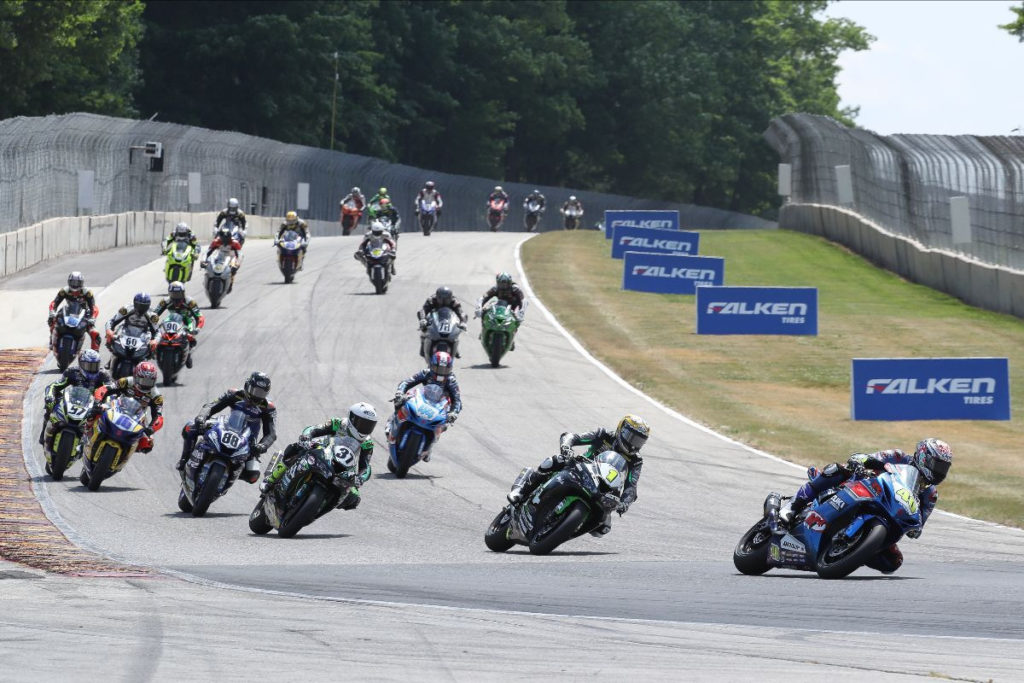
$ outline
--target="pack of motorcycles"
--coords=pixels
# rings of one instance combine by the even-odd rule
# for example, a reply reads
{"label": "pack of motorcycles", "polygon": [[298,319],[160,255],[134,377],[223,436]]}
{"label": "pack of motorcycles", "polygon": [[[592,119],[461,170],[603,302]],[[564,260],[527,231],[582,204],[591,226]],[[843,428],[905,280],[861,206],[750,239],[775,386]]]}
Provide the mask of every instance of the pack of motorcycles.
{"label": "pack of motorcycles", "polygon": [[[914,467],[887,465],[884,473],[861,472],[836,488],[825,491],[787,526],[777,516],[784,497],[772,491],[764,501],[762,518],[742,536],[733,554],[735,567],[744,574],[759,575],[775,567],[816,572],[823,578],[839,578],[849,574],[922,523]],[[521,503],[506,505],[487,528],[484,540],[489,549],[503,553],[519,543],[535,554],[547,554],[565,542],[598,528],[606,511],[614,510],[623,492],[628,466],[620,455],[608,451],[592,459],[579,458],[553,474]],[[87,389],[71,386],[58,399],[52,414],[56,429],[46,456],[53,480],[61,480],[66,469],[85,454],[90,466],[83,468],[81,482],[91,491],[123,468],[135,451],[147,425],[147,410],[130,395],[106,401],[98,417],[92,417],[97,398]],[[360,444],[344,435],[319,438],[260,499],[249,518],[251,531],[261,535],[275,528],[281,537],[289,537],[333,509],[357,479]],[[249,451],[255,440],[245,412],[235,410],[207,422],[197,444],[200,466],[184,468],[179,495],[179,509],[199,517],[240,478],[253,484],[261,475],[258,461]],[[388,468],[395,478],[405,478],[412,467],[426,460],[447,426],[448,398],[437,385],[413,387],[386,424]],[[159,339],[150,340],[147,331],[124,327],[114,341],[111,362],[114,377],[130,376],[135,364],[155,354],[166,385],[172,385],[188,351],[188,328],[180,315],[171,312],[160,322]],[[492,366],[497,367],[512,345],[519,324],[508,303],[491,298],[481,308],[482,328],[480,339]],[[456,312],[444,307],[429,315],[419,354],[428,360],[435,351],[455,352],[462,329]],[[60,310],[53,351],[62,370],[71,362],[84,339],[83,312],[73,303]],[[196,255],[188,244],[176,243],[168,253],[164,271],[168,282],[189,280]],[[280,268],[288,282],[301,263],[303,242],[294,231],[286,231],[278,242]],[[206,261],[206,289],[215,308],[221,289],[210,281],[222,280],[224,294],[232,289],[222,273],[234,266],[230,252]],[[386,242],[369,240],[366,267],[374,285],[390,282]],[[282,454],[276,453],[266,469],[269,473]]]}

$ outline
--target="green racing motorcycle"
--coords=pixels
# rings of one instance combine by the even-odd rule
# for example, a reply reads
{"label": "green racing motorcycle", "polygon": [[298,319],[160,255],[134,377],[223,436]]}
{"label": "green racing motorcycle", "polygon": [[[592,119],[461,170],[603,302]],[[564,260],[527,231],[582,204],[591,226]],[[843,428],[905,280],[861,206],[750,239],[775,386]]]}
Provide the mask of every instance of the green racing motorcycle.
{"label": "green racing motorcycle", "polygon": [[492,297],[482,307],[482,332],[480,338],[487,354],[492,367],[498,367],[502,358],[512,347],[514,343],[514,338],[520,323],[512,308],[507,302]]}

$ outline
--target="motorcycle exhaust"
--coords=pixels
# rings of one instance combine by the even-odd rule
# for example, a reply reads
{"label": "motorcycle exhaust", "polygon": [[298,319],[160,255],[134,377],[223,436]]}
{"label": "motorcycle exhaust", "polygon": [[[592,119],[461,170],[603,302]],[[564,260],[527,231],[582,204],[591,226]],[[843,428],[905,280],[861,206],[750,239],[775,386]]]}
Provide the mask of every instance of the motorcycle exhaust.
{"label": "motorcycle exhaust", "polygon": [[260,464],[258,458],[252,457],[246,461],[242,472],[239,478],[251,484],[254,483],[260,479],[261,473]]}

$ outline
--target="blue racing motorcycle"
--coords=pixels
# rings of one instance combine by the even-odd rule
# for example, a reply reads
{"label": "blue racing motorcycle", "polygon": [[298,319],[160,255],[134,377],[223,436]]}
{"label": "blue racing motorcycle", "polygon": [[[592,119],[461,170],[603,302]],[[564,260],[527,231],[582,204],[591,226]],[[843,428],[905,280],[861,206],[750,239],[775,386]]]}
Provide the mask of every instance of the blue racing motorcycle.
{"label": "blue racing motorcycle", "polygon": [[744,534],[736,547],[733,557],[736,568],[746,575],[760,575],[775,567],[816,572],[821,578],[842,578],[869,562],[884,549],[897,542],[909,531],[922,527],[920,501],[916,493],[920,474],[914,466],[886,464],[885,471],[877,475],[867,470],[858,470],[853,477],[836,488],[825,491],[790,523],[789,528],[779,522],[778,515],[782,500],[780,493],[770,493],[764,503],[764,517]]}
{"label": "blue racing motorcycle", "polygon": [[204,516],[215,499],[225,494],[235,481],[240,478],[249,483],[255,483],[260,477],[259,461],[250,451],[252,432],[245,412],[234,408],[228,417],[221,416],[204,425],[205,431],[203,438],[198,439],[190,458],[181,473],[181,486],[178,498],[178,508],[197,517]]}
{"label": "blue racing motorcycle", "polygon": [[389,449],[388,469],[399,478],[404,478],[410,468],[421,460],[429,460],[430,449],[446,428],[449,400],[441,387],[435,384],[430,384],[425,387],[418,386],[406,394],[385,427],[385,435],[388,439]]}

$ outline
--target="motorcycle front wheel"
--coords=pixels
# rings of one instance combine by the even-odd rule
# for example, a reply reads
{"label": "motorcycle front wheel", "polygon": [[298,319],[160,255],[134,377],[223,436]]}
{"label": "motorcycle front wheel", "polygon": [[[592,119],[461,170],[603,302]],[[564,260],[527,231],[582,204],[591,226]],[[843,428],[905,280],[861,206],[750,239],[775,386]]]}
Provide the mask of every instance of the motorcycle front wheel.
{"label": "motorcycle front wheel", "polygon": [[843,578],[865,564],[882,550],[887,536],[887,530],[881,522],[874,520],[867,523],[848,541],[840,536],[842,529],[837,529],[825,540],[816,564],[816,571],[821,578],[830,579]]}
{"label": "motorcycle front wheel", "polygon": [[268,533],[272,528],[271,524],[267,521],[264,509],[265,501],[261,497],[249,518],[249,526],[251,531],[258,535],[263,535]]}
{"label": "motorcycle front wheel", "polygon": [[58,447],[51,457],[51,476],[54,481],[61,481],[64,473],[70,461],[75,449],[76,434],[70,430],[65,430],[58,435],[59,442]]}
{"label": "motorcycle front wheel", "polygon": [[487,547],[494,552],[505,552],[516,544],[508,539],[508,535],[511,518],[510,511],[506,508],[501,511],[494,519],[486,531],[484,539]]}
{"label": "motorcycle front wheel", "polygon": [[734,564],[737,570],[746,575],[762,575],[771,568],[768,562],[768,555],[770,547],[771,532],[765,519],[761,519],[742,536],[734,551],[733,558]]}
{"label": "motorcycle front wheel", "polygon": [[111,466],[117,454],[117,450],[109,444],[105,444],[97,460],[92,464],[89,476],[87,487],[89,491],[97,491],[102,482],[109,472]]}
{"label": "motorcycle front wheel", "polygon": [[199,492],[195,495],[195,499],[192,508],[192,513],[193,517],[201,517],[205,515],[209,507],[216,498],[218,494],[221,480],[226,474],[226,469],[223,463],[215,462],[208,469],[206,478]]}
{"label": "motorcycle front wheel", "polygon": [[293,513],[287,516],[278,530],[278,535],[283,538],[290,538],[296,535],[300,529],[309,524],[315,519],[326,495],[325,489],[320,484],[314,484],[305,499]]}

